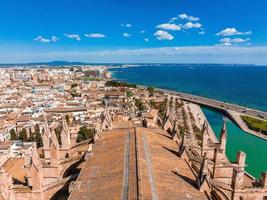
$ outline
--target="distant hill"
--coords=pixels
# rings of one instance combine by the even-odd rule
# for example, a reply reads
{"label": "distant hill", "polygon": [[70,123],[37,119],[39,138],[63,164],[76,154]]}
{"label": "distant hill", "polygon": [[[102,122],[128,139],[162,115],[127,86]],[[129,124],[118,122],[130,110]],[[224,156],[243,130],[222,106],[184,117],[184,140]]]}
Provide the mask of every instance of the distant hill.
{"label": "distant hill", "polygon": [[26,64],[33,65],[48,65],[55,66],[70,65],[85,65],[89,63],[80,62],[76,62],[62,61],[50,61],[52,62],[48,62],[32,63],[28,63]]}
{"label": "distant hill", "polygon": [[80,62],[76,62],[62,61],[52,61],[50,62],[38,62],[26,63],[22,63],[6,64],[0,64],[1,65],[11,66],[15,65],[19,65],[23,66],[28,65],[39,65],[54,66],[58,66],[73,65],[88,65],[89,63]]}

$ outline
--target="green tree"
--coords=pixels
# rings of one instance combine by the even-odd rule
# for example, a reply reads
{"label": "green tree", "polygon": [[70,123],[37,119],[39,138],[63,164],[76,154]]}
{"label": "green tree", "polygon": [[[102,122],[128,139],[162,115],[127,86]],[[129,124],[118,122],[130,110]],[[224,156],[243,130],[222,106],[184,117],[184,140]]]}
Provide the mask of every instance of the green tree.
{"label": "green tree", "polygon": [[35,132],[31,132],[33,131],[30,129],[29,130],[29,142],[34,142],[35,140]]}
{"label": "green tree", "polygon": [[58,127],[54,129],[56,136],[60,145],[62,144],[61,137],[62,126],[61,125],[59,126]]}
{"label": "green tree", "polygon": [[34,128],[35,132],[34,130],[34,141],[35,141],[37,145],[37,149],[38,148],[43,146],[43,143],[41,133],[40,128],[38,124],[36,124]]}
{"label": "green tree", "polygon": [[67,115],[65,115],[65,119],[68,125],[70,122],[70,117],[67,113]]}
{"label": "green tree", "polygon": [[27,132],[25,128],[23,128],[19,133],[19,140],[21,140],[23,142],[29,141],[28,140]]}
{"label": "green tree", "polygon": [[94,137],[95,131],[94,129],[90,129],[85,126],[82,126],[79,131],[78,133],[77,142],[79,142],[90,139]]}
{"label": "green tree", "polygon": [[153,87],[149,86],[148,88],[147,86],[147,90],[151,95],[153,93],[155,89]]}
{"label": "green tree", "polygon": [[76,83],[72,83],[71,86],[71,88],[74,88],[78,86],[78,84]]}
{"label": "green tree", "polygon": [[121,87],[136,88],[137,87],[136,84],[131,84],[124,82],[117,81],[111,80],[112,81],[107,81],[105,84],[105,86],[117,87]]}
{"label": "green tree", "polygon": [[153,108],[156,108],[156,103],[154,99],[151,99],[149,103],[150,103]]}
{"label": "green tree", "polygon": [[42,137],[40,132],[35,132],[35,141],[37,145],[37,148],[44,146],[43,145]]}
{"label": "green tree", "polygon": [[185,128],[183,126],[179,125],[178,127],[181,138],[185,133]]}
{"label": "green tree", "polygon": [[38,124],[36,124],[34,128],[35,132],[35,134],[38,133],[40,133],[40,128]]}
{"label": "green tree", "polygon": [[130,91],[126,91],[126,96],[128,97],[132,97],[133,95],[134,94]]}
{"label": "green tree", "polygon": [[141,111],[145,110],[145,106],[143,102],[139,99],[135,99],[135,106]]}
{"label": "green tree", "polygon": [[12,128],[10,132],[11,140],[16,140],[17,138],[16,132],[14,128],[13,129]]}
{"label": "green tree", "polygon": [[160,103],[158,108],[159,112],[160,115],[163,116],[166,114],[166,109],[168,104],[168,100],[166,97],[163,102]]}

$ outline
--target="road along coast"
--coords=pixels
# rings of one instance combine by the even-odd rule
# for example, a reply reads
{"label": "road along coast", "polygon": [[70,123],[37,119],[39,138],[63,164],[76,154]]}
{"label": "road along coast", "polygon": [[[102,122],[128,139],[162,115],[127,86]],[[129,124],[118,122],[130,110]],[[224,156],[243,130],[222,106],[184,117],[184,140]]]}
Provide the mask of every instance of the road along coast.
{"label": "road along coast", "polygon": [[[224,102],[222,101],[212,99],[198,96],[185,93],[168,90],[164,89],[156,88],[156,90],[161,91],[167,94],[172,95],[181,99],[182,100],[196,104],[201,106],[205,106],[219,111],[222,112],[235,123],[245,132],[253,135],[260,138],[267,140],[267,136],[261,133],[259,133],[248,128],[246,124],[243,121],[240,116],[245,115],[260,119],[261,120],[267,120],[267,113],[259,110],[248,108],[241,106]],[[141,86],[139,87],[145,88],[145,86]]]}

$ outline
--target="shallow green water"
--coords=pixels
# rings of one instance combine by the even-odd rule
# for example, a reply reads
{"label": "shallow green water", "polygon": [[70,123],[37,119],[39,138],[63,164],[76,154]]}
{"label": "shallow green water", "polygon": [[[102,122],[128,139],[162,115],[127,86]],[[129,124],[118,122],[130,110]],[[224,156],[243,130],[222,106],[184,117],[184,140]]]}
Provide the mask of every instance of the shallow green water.
{"label": "shallow green water", "polygon": [[[236,125],[232,121],[228,119],[227,122],[228,137],[227,142],[227,151],[226,151],[228,158],[232,161],[236,161],[236,153],[239,151],[243,151],[247,154],[246,165],[247,163],[246,171],[255,177],[260,178],[261,172],[267,171],[267,142],[264,140],[251,135],[244,132]],[[223,121],[224,114],[202,107],[202,109],[207,118],[217,137],[219,136]]]}

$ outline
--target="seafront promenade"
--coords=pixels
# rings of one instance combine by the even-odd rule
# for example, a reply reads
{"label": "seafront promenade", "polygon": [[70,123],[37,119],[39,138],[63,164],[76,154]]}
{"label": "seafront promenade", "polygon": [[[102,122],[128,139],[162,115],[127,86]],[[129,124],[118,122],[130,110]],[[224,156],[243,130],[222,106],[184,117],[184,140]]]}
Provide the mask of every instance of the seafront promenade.
{"label": "seafront promenade", "polygon": [[[158,91],[161,91],[167,94],[177,96],[182,100],[200,105],[202,105],[208,107],[225,112],[225,111],[230,110],[234,111],[238,113],[242,113],[245,115],[247,115],[261,119],[267,120],[267,112],[262,111],[238,105],[231,103],[229,103],[213,99],[199,96],[181,92],[158,88],[154,88]],[[146,89],[148,87],[143,85],[138,85],[138,87]]]}
{"label": "seafront promenade", "polygon": [[[267,136],[263,135],[262,133],[258,133],[248,128],[243,122],[240,117],[240,115],[246,115],[257,118],[263,120],[267,120],[267,112],[262,111],[234,104],[221,101],[204,97],[199,96],[181,92],[158,88],[154,88],[158,91],[160,91],[173,96],[176,96],[182,100],[196,104],[201,106],[205,106],[222,112],[227,116],[235,123],[244,131],[248,133],[263,139],[267,140]],[[144,89],[148,87],[143,85],[142,85],[137,86]]]}
{"label": "seafront promenade", "polygon": [[254,117],[263,119],[267,120],[267,113],[262,111],[245,107],[234,104],[228,103],[221,101],[203,97],[198,96],[184,93],[178,92],[172,92],[180,97],[180,99],[194,103],[201,105],[207,106],[213,108],[224,111],[231,110],[236,111],[234,112],[244,113],[245,115],[249,115]]}
{"label": "seafront promenade", "polygon": [[248,128],[245,123],[244,123],[240,117],[240,115],[246,115],[258,118],[263,120],[267,120],[267,114],[266,112],[233,104],[213,99],[198,96],[180,92],[177,92],[169,90],[157,88],[157,90],[161,91],[170,95],[178,96],[181,100],[208,107],[218,110],[224,113],[235,123],[244,131],[257,137],[267,140],[267,136],[261,133],[258,133]]}

